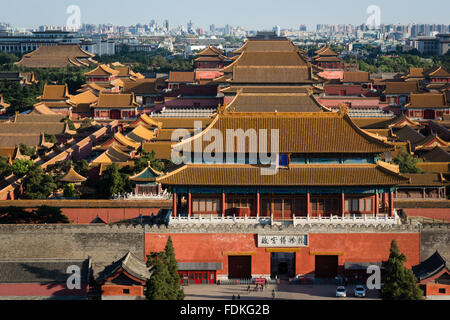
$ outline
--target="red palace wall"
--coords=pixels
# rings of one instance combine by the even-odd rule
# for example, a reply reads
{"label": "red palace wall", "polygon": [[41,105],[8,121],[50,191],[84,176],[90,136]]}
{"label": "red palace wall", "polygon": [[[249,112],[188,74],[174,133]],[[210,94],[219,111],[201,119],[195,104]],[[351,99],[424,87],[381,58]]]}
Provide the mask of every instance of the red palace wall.
{"label": "red palace wall", "polygon": [[71,223],[76,224],[89,224],[93,222],[97,217],[101,219],[106,223],[113,223],[125,220],[139,218],[140,215],[145,216],[157,215],[159,208],[61,208],[63,214],[67,216]]}
{"label": "red palace wall", "polygon": [[[144,295],[144,287],[142,286],[132,286],[110,285],[104,285],[100,288],[102,288],[102,297],[111,296],[134,296],[143,297]],[[125,295],[124,290],[128,289],[130,293],[126,294]]]}
{"label": "red palace wall", "polygon": [[[425,291],[427,296],[450,296],[450,285],[439,284],[435,284],[431,283],[430,284],[426,284],[426,291]],[[445,293],[441,293],[440,294],[439,289],[445,289]]]}
{"label": "red palace wall", "polygon": [[409,217],[422,217],[434,219],[439,220],[446,220],[444,221],[450,222],[450,208],[405,208],[403,209]]}
{"label": "red palace wall", "polygon": [[[405,265],[409,268],[420,263],[420,233],[383,234],[366,233],[362,234],[309,234],[309,247],[300,249],[296,254],[296,274],[304,274],[313,273],[315,269],[315,256],[309,252],[318,252],[323,253],[341,252],[344,254],[339,257],[339,267],[343,266],[344,262],[380,262],[387,259],[389,255],[389,250],[392,239],[396,239],[400,249],[409,259]],[[265,248],[257,248],[256,234],[171,234],[175,250],[176,257],[179,262],[221,262],[224,269],[216,271],[218,275],[228,275],[228,262],[227,255],[245,254],[252,255],[252,274],[270,274],[270,252],[266,252]],[[145,248],[146,256],[151,252],[164,250],[169,234],[145,234]]]}
{"label": "red palace wall", "polygon": [[68,289],[65,283],[61,284],[50,284],[28,283],[15,283],[7,284],[3,283],[5,284],[0,284],[0,297],[10,297],[14,296],[23,297],[31,296],[42,297],[61,297],[65,296],[78,297],[87,297],[87,292],[89,291],[89,287],[85,284],[82,284],[80,290],[75,289],[71,290]]}

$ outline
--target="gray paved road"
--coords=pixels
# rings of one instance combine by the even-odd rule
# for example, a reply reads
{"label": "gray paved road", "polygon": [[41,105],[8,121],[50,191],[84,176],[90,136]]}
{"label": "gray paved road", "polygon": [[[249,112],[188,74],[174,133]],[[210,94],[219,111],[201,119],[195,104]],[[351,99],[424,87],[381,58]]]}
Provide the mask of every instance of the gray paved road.
{"label": "gray paved road", "polygon": [[275,299],[288,300],[325,300],[336,299],[343,300],[368,299],[372,300],[379,299],[378,291],[368,290],[366,298],[357,298],[353,297],[353,286],[347,286],[347,294],[351,297],[343,298],[335,298],[336,285],[294,285],[282,284],[280,285],[270,285],[262,292],[247,292],[247,285],[191,285],[184,288],[186,296],[186,300],[232,300],[233,293],[236,297],[240,295],[241,300],[272,300],[272,290],[276,289]]}

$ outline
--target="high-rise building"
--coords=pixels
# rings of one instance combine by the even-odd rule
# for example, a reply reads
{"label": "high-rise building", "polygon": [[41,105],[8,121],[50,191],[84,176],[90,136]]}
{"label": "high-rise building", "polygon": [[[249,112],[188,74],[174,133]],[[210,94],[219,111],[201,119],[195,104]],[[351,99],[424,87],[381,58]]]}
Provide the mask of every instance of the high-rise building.
{"label": "high-rise building", "polygon": [[276,36],[280,37],[281,35],[281,29],[279,25],[278,25],[274,27],[273,30],[275,32]]}

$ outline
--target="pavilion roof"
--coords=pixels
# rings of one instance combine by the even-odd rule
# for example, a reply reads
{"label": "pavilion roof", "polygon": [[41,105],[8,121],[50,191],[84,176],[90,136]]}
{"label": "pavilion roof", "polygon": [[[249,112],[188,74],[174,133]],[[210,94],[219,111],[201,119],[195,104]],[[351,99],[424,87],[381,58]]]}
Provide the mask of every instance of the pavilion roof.
{"label": "pavilion roof", "polygon": [[319,50],[318,55],[323,56],[338,56],[338,53],[337,53],[332,49],[329,47],[324,47],[323,50]]}
{"label": "pavilion roof", "polygon": [[63,85],[50,85],[47,84],[44,86],[43,95],[37,98],[40,100],[47,101],[60,101],[69,99],[70,97],[67,84]]}
{"label": "pavilion roof", "polygon": [[140,143],[143,142],[147,142],[153,139],[154,135],[154,132],[149,130],[144,126],[143,125],[139,125],[126,135],[126,137]]}
{"label": "pavilion roof", "polygon": [[223,55],[224,53],[224,51],[219,49],[214,46],[210,46],[208,47],[202,51],[198,53],[197,52],[197,56],[206,56]]}
{"label": "pavilion roof", "polygon": [[258,66],[262,67],[281,66],[308,66],[307,62],[304,59],[298,52],[290,51],[254,51],[248,52],[246,51],[237,59],[231,64],[221,70],[221,71],[225,73],[232,72],[236,66],[243,67],[253,67]]}
{"label": "pavilion roof", "polygon": [[438,251],[437,251],[427,259],[423,261],[417,265],[412,267],[413,272],[420,282],[421,281],[430,278],[441,272],[442,270],[446,270],[448,273],[450,267],[446,260],[440,255]]}
{"label": "pavilion roof", "polygon": [[312,94],[312,90],[307,93],[238,93],[233,100],[227,107],[227,110],[231,112],[314,112],[331,111],[330,109],[326,108],[319,103]]}
{"label": "pavilion roof", "polygon": [[385,83],[386,87],[385,91],[382,93],[387,94],[405,94],[418,93],[422,92],[417,81],[386,81]]}
{"label": "pavilion roof", "polygon": [[119,71],[117,71],[111,68],[107,65],[105,64],[104,64],[97,66],[95,69],[89,72],[85,73],[85,76],[110,76],[119,75]]}
{"label": "pavilion roof", "polygon": [[156,155],[156,159],[171,159],[172,151],[172,147],[174,144],[174,142],[169,142],[166,141],[162,142],[156,142],[144,143],[143,146],[143,150],[147,152],[151,152],[154,151]]}
{"label": "pavilion roof", "polygon": [[[404,127],[404,126],[408,126],[412,128],[420,128],[423,126],[418,122],[414,121],[404,115],[396,117],[392,118],[391,118],[384,121],[373,123],[374,124],[363,125],[362,128],[367,129],[386,129],[391,128],[400,129]],[[355,122],[357,122],[358,123],[356,119]]]}
{"label": "pavilion roof", "polygon": [[118,132],[114,135],[114,139],[120,144],[124,146],[129,147],[135,150],[136,150],[142,145],[138,142],[137,142],[129,137],[123,135],[122,133]]}
{"label": "pavilion roof", "polygon": [[446,95],[443,93],[426,93],[422,94],[411,94],[411,100],[409,104],[405,105],[405,107],[410,109],[417,108],[421,109],[422,108],[431,108],[435,109],[444,108],[449,108],[448,104],[447,106]]}
{"label": "pavilion roof", "polygon": [[124,82],[124,86],[122,90],[122,93],[133,93],[136,95],[151,95],[158,94],[161,92],[156,88],[157,80],[158,79],[135,79],[137,80],[128,81]]}
{"label": "pavilion roof", "polygon": [[195,81],[195,72],[175,72],[171,71],[169,74],[169,77],[167,81],[170,83],[194,83]]}
{"label": "pavilion roof", "polygon": [[128,161],[132,158],[129,154],[122,151],[116,146],[111,146],[108,150],[91,162],[94,164],[106,164],[119,163],[123,163]]}
{"label": "pavilion roof", "polygon": [[78,45],[41,45],[39,48],[32,52],[24,55],[20,61],[16,63],[17,65],[32,68],[60,68],[68,66],[88,66],[91,64],[97,64],[92,58],[96,56],[85,51]]}
{"label": "pavilion roof", "polygon": [[416,68],[410,67],[410,69],[409,73],[404,77],[409,78],[424,78],[424,68]]}
{"label": "pavilion roof", "polygon": [[136,127],[140,125],[143,125],[148,128],[153,127],[161,128],[162,127],[162,123],[148,116],[147,114],[143,113],[142,113],[138,119],[133,123],[132,122],[131,127]]}
{"label": "pavilion roof", "polygon": [[425,74],[428,77],[450,77],[450,74],[445,68],[441,66],[438,66],[426,71]]}
{"label": "pavilion roof", "polygon": [[124,257],[115,262],[108,266],[101,272],[96,280],[101,283],[113,278],[119,273],[124,271],[132,277],[145,283],[150,278],[152,273],[146,265],[145,261],[139,260],[135,255],[130,252],[128,252]]}
{"label": "pavilion roof", "polygon": [[421,141],[423,141],[425,137],[421,134],[412,128],[408,126],[404,126],[404,127],[400,129],[395,131],[395,135],[401,140],[399,141],[409,142],[413,145],[420,142]]}
{"label": "pavilion roof", "polygon": [[135,108],[140,106],[135,100],[134,94],[100,94],[97,103],[92,104],[91,107],[98,108]]}
{"label": "pavilion roof", "polygon": [[314,61],[317,62],[339,62],[343,60],[341,59],[336,56],[319,56],[316,58],[314,58]]}
{"label": "pavilion roof", "polygon": [[59,180],[59,181],[71,183],[80,183],[86,181],[87,179],[75,171],[73,167],[71,167],[69,171],[62,177]]}
{"label": "pavilion roof", "polygon": [[360,71],[356,72],[344,72],[343,74],[343,78],[342,82],[345,83],[366,83],[371,81],[370,78],[370,74],[369,72],[365,72]]}
{"label": "pavilion roof", "polygon": [[150,163],[148,163],[148,166],[142,171],[134,176],[130,177],[129,179],[136,182],[155,182],[157,178],[163,175],[164,174],[152,168]]}
{"label": "pavilion roof", "polygon": [[424,161],[435,162],[450,162],[450,153],[438,146],[437,146],[423,155],[421,156],[426,160]]}
{"label": "pavilion roof", "polygon": [[410,178],[410,182],[409,183],[401,184],[402,185],[426,187],[437,186],[443,186],[449,183],[443,178],[443,177],[441,173],[420,173],[416,174],[405,174],[403,175]]}
{"label": "pavilion roof", "polygon": [[438,146],[447,150],[449,150],[450,146],[450,143],[445,141],[437,135],[435,134],[430,134],[422,140],[414,144],[414,146],[416,150],[421,149],[431,149]]}
{"label": "pavilion roof", "polygon": [[[242,130],[254,130],[257,134],[264,129],[270,135],[271,130],[278,130],[279,136],[279,153],[381,153],[395,149],[393,145],[371,135],[357,126],[348,115],[346,107],[342,107],[340,112],[308,112],[274,113],[266,112],[252,113],[226,112],[218,115],[210,125],[200,134],[176,144],[173,149],[181,150],[184,143],[190,143],[193,151],[194,140],[210,134],[208,129],[215,129],[221,132],[225,139],[227,129]],[[202,139],[203,148],[211,144]],[[267,142],[267,151],[271,148],[270,138]],[[217,152],[225,152],[219,144]],[[249,150],[250,146],[246,142],[245,151]]]}
{"label": "pavilion roof", "polygon": [[87,91],[80,93],[76,95],[70,95],[70,101],[77,105],[82,104],[89,104],[89,105],[98,101],[98,96],[93,93],[92,91],[88,90]]}
{"label": "pavilion roof", "polygon": [[261,174],[263,167],[251,165],[204,165],[188,164],[164,176],[157,179],[157,181],[165,185],[215,186],[358,186],[395,185],[409,181],[409,178],[403,176],[396,172],[390,170],[381,164],[359,165],[292,165],[287,169],[279,169],[276,174],[269,174],[265,175]]}
{"label": "pavilion roof", "polygon": [[239,92],[246,93],[273,93],[277,94],[288,93],[307,93],[311,91],[316,94],[322,93],[323,89],[316,87],[312,86],[257,86],[259,85],[251,86],[245,86],[233,85],[220,90],[223,93],[233,93],[235,94]]}
{"label": "pavilion roof", "polygon": [[300,52],[299,48],[293,44],[293,42],[287,39],[282,39],[260,40],[256,40],[248,39],[242,47],[232,52],[234,53],[238,53],[256,51],[260,52],[263,51],[285,51]]}

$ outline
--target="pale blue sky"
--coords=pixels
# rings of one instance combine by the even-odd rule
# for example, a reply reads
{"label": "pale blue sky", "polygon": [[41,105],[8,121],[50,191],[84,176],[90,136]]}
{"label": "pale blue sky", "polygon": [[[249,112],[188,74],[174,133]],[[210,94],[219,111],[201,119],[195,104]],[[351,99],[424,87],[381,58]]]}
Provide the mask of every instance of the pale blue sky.
{"label": "pale blue sky", "polygon": [[238,25],[248,29],[269,29],[278,24],[283,28],[292,27],[296,28],[301,24],[306,24],[310,27],[320,23],[325,24],[362,24],[367,20],[366,8],[370,5],[378,5],[381,9],[381,23],[387,24],[394,23],[425,23],[450,24],[450,0],[444,0],[307,0],[152,0],[135,0],[131,1],[117,0],[31,0],[13,1],[3,0],[0,6],[0,22],[6,22],[18,27],[32,28],[41,25],[64,25],[68,16],[66,12],[67,7],[72,4],[80,6],[82,14],[82,23],[112,23],[116,25],[130,25],[138,23],[147,23],[153,18],[159,23],[166,19],[170,21],[171,26],[184,25],[191,19],[195,25],[208,28],[211,23],[221,27],[227,24]]}

